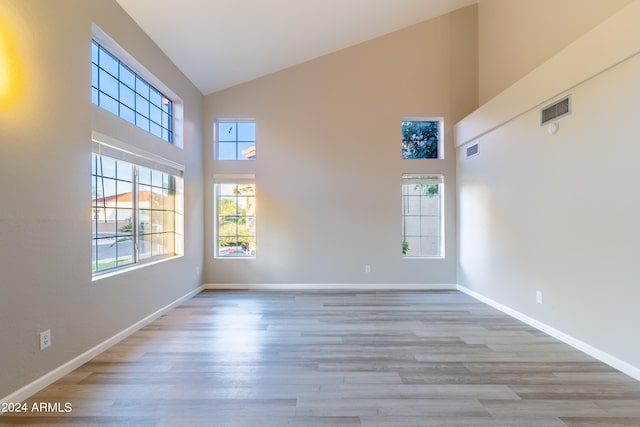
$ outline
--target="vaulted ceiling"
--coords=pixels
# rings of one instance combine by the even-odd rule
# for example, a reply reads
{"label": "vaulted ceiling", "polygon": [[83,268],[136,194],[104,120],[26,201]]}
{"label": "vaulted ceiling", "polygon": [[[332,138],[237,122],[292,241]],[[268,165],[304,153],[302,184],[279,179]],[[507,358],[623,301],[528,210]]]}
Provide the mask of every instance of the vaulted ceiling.
{"label": "vaulted ceiling", "polygon": [[478,0],[179,0],[117,0],[122,7],[194,84],[206,95],[365,41],[438,16],[474,3]]}

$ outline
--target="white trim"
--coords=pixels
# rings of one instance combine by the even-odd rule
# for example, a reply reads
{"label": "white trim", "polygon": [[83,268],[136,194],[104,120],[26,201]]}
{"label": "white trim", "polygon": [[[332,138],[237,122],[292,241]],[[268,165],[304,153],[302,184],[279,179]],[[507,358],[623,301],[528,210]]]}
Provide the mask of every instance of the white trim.
{"label": "white trim", "polygon": [[365,284],[343,283],[345,284],[327,283],[281,283],[269,284],[265,283],[261,284],[253,283],[248,284],[236,283],[209,283],[203,285],[203,289],[208,290],[298,290],[302,291],[307,290],[386,290],[390,291],[409,290],[456,290],[456,284],[373,284],[369,283]]}
{"label": "white trim", "polygon": [[182,178],[185,170],[185,166],[153,153],[148,152],[143,149],[126,143],[117,139],[93,130],[91,138],[93,142],[93,152],[99,155],[104,155],[128,162],[158,170]]}
{"label": "white trim", "polygon": [[[112,55],[161,93],[172,101],[173,109],[173,128],[171,131],[173,135],[171,142],[161,139],[180,149],[184,149],[184,102],[179,96],[129,53],[97,25],[92,22],[92,38]],[[157,136],[149,132],[150,135]]]}
{"label": "white trim", "polygon": [[192,298],[203,290],[203,287],[199,287],[144,318],[106,340],[60,366],[9,395],[0,400],[0,404],[12,402],[21,402],[73,371],[113,346],[184,302]]}
{"label": "white trim", "polygon": [[[257,197],[255,174],[214,174],[213,196],[214,214],[214,237],[213,242],[214,259],[236,259],[247,260],[256,259],[256,254],[252,255],[237,256],[229,257],[220,255],[219,234],[219,222],[220,217],[219,212],[219,194],[221,185],[254,186],[254,192],[253,196],[246,196],[254,198],[254,203],[256,203]],[[255,227],[255,241],[256,249],[258,240],[257,229],[258,215],[256,212],[253,217],[253,227]]]}
{"label": "white trim", "polygon": [[214,184],[242,184],[255,185],[256,178],[255,174],[214,174],[213,177]]}
{"label": "white trim", "polygon": [[[402,122],[438,122],[438,136],[437,159],[444,159],[444,116],[406,116],[402,118]],[[402,159],[405,160],[416,160],[414,159]]]}
{"label": "white trim", "polygon": [[[424,181],[428,181],[434,177],[441,177],[436,184],[440,186],[440,242],[439,255],[427,256],[410,256],[403,254],[402,257],[403,260],[444,260],[446,257],[446,240],[445,231],[446,204],[445,173],[402,173],[402,204],[401,202],[402,211],[401,233],[403,240],[406,238],[405,231],[405,217],[407,216],[405,213],[405,197],[404,186],[410,184],[410,181],[417,181],[412,177],[428,177]],[[422,233],[419,237],[423,237]]]}
{"label": "white trim", "polygon": [[119,268],[114,270],[108,271],[106,273],[94,272],[92,278],[92,282],[96,282],[103,279],[115,276],[142,268],[173,260],[181,258],[185,255],[182,254],[178,254],[147,262],[143,261],[136,263],[132,264],[131,266]]}
{"label": "white trim", "polygon": [[577,349],[614,368],[640,381],[640,369],[605,352],[548,325],[495,301],[461,285],[457,285],[458,290],[484,303],[541,331]]}
{"label": "white trim", "polygon": [[[255,156],[253,159],[220,159],[219,150],[220,145],[219,142],[219,130],[218,128],[220,123],[252,123],[256,126],[256,130],[255,141],[253,141],[256,145],[253,147],[257,146],[257,127],[256,118],[233,119],[235,118],[220,118],[215,120],[213,128],[214,136],[214,160],[226,162],[227,161],[231,162],[246,161],[254,161],[256,160]],[[235,140],[236,148],[237,150],[237,145],[239,141]],[[222,141],[225,142],[232,142],[230,141]]]}
{"label": "white trim", "polygon": [[92,38],[107,50],[111,55],[116,57],[121,62],[153,86],[164,95],[170,98],[172,102],[182,102],[179,96],[136,59],[135,57],[130,54],[112,38],[96,24],[92,22]]}
{"label": "white trim", "polygon": [[592,346],[478,293],[461,285],[447,284],[319,284],[315,283],[303,284],[226,284],[208,283],[197,288],[85,352],[0,400],[0,404],[12,402],[21,402],[73,371],[119,342],[204,290],[458,290],[510,316],[522,321],[539,330],[548,334],[585,353],[640,381],[640,369]]}
{"label": "white trim", "polygon": [[403,122],[425,121],[434,122],[438,121],[440,125],[443,125],[444,120],[444,116],[405,116],[401,118]]}

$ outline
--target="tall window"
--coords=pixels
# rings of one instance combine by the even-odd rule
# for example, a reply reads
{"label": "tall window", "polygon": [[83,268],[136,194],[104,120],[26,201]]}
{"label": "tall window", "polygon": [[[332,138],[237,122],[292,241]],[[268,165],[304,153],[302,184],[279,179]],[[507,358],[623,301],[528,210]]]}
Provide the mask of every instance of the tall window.
{"label": "tall window", "polygon": [[253,179],[242,179],[234,181],[233,179],[220,180],[215,185],[216,221],[216,257],[238,257],[251,258],[256,256],[256,202],[255,183]]}
{"label": "tall window", "polygon": [[97,42],[92,39],[92,102],[97,105],[148,132],[168,142],[173,144],[173,103],[170,99],[124,64]]}
{"label": "tall window", "polygon": [[231,121],[228,120],[216,122],[216,160],[256,160],[256,125],[254,121]]}
{"label": "tall window", "polygon": [[443,158],[442,147],[442,118],[405,118],[402,122],[402,159],[436,159]]}
{"label": "tall window", "polygon": [[133,156],[127,155],[112,157],[102,154],[100,149],[92,155],[92,270],[94,275],[141,263],[177,255],[180,253],[180,242],[182,235],[182,178],[168,172],[129,162]]}
{"label": "tall window", "polygon": [[442,175],[405,174],[402,178],[402,253],[405,258],[439,258],[444,257],[443,218],[444,185]]}

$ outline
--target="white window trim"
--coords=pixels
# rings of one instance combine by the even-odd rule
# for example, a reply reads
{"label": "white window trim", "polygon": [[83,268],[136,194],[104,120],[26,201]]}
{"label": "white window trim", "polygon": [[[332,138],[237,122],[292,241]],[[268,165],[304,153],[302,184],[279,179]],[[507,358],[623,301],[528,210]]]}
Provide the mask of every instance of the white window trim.
{"label": "white window trim", "polygon": [[[440,227],[440,255],[436,256],[410,256],[402,255],[402,260],[442,260],[446,258],[445,229],[445,214],[446,208],[445,199],[446,195],[445,188],[445,174],[441,173],[427,173],[422,172],[418,173],[402,173],[402,182],[405,176],[429,176],[427,177],[436,176],[441,177],[441,182],[439,182],[442,191],[440,196],[441,200]],[[402,211],[402,224],[404,221],[404,211]],[[401,229],[401,234],[404,238],[404,230]],[[400,206],[404,206],[402,202]]]}
{"label": "white window trim", "polygon": [[435,121],[439,122],[438,128],[439,132],[438,139],[438,157],[434,159],[402,159],[405,160],[439,160],[444,159],[444,117],[417,116],[407,116],[402,118],[401,122],[424,121],[435,122]]}
{"label": "white window trim", "polygon": [[173,117],[172,140],[171,144],[182,149],[184,148],[184,102],[180,97],[131,55],[94,23],[92,23],[92,38],[133,71],[167,97],[171,99],[173,106]]}
{"label": "white window trim", "polygon": [[162,157],[98,132],[92,130],[92,152],[99,155],[103,155],[128,162],[136,165],[153,169],[173,175],[180,179],[180,183],[176,183],[176,204],[175,211],[177,215],[175,227],[174,255],[148,261],[136,263],[112,270],[92,273],[92,282],[123,273],[157,264],[184,256],[184,189],[183,180],[185,167]]}
{"label": "white window trim", "polygon": [[179,164],[163,157],[147,151],[96,131],[92,131],[93,152],[111,157],[153,169],[183,178],[185,169],[184,165]]}
{"label": "white window trim", "polygon": [[[252,256],[227,257],[219,255],[218,251],[219,247],[218,240],[218,205],[217,184],[256,184],[255,174],[215,174],[213,181],[213,193],[214,207],[213,216],[214,228],[213,249],[214,259],[227,260],[253,260],[257,258],[257,254]],[[256,226],[256,243],[258,240],[258,232]],[[256,214],[256,221],[257,219],[257,212]],[[257,198],[257,193],[255,197]]]}
{"label": "white window trim", "polygon": [[[256,120],[253,118],[244,118],[240,119],[236,118],[219,118],[214,121],[213,131],[214,133],[214,151],[213,149],[214,156],[214,160],[218,161],[231,162],[248,162],[255,161],[258,159],[250,160],[223,160],[219,159],[219,151],[218,128],[218,124],[223,122],[246,123],[252,123],[256,124]],[[256,136],[256,146],[257,144],[257,134]],[[257,133],[257,126],[256,131]]]}

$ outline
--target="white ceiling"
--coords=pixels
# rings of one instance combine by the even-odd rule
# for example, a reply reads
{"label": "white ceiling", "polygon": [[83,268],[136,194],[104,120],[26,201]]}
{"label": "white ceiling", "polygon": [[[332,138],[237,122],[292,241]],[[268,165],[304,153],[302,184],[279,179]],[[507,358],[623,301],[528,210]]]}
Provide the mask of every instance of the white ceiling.
{"label": "white ceiling", "polygon": [[122,7],[194,84],[206,95],[394,31],[474,3],[478,0],[179,0],[117,0]]}

